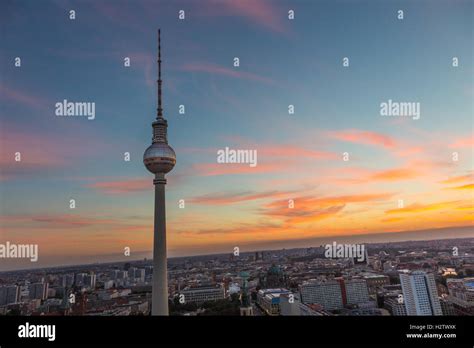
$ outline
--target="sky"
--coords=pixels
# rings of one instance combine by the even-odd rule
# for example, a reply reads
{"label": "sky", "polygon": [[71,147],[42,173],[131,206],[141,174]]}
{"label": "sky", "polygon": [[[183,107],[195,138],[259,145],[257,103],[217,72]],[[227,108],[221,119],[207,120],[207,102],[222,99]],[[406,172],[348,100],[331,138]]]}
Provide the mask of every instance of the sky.
{"label": "sky", "polygon": [[[406,232],[425,239],[445,237],[473,236],[473,130],[474,98],[473,1],[315,1],[219,0],[155,1],[7,1],[0,3],[0,243],[39,244],[39,265],[59,265],[74,262],[99,262],[130,247],[131,258],[151,251],[153,235],[153,177],[142,164],[143,151],[151,144],[151,123],[156,115],[157,29],[161,27],[164,117],[168,120],[168,141],[177,154],[177,165],[167,176],[166,198],[168,251],[169,257],[224,252],[260,250],[276,245],[289,248],[317,238],[332,242],[335,238],[376,235]],[[55,116],[55,103],[64,101],[95,103],[95,119]],[[257,150],[258,165],[217,163],[217,151],[224,148]],[[380,116],[380,104],[387,101],[420,103],[420,118]],[[21,260],[8,262],[8,268],[20,267]],[[184,20],[178,18],[180,9],[186,11]],[[15,66],[15,57],[21,58],[21,67]],[[130,67],[124,66],[124,58],[130,57]],[[179,114],[179,105],[185,105],[185,114]],[[130,161],[124,161],[124,152],[130,152]],[[294,10],[294,19],[288,19],[288,11]],[[343,66],[343,57],[349,58],[349,66]],[[76,207],[70,210],[70,200],[75,199]],[[75,10],[75,20],[70,19],[70,10]],[[453,57],[457,58],[458,66],[453,68]],[[14,161],[18,151],[22,161]],[[396,18],[403,9],[403,20]]]}

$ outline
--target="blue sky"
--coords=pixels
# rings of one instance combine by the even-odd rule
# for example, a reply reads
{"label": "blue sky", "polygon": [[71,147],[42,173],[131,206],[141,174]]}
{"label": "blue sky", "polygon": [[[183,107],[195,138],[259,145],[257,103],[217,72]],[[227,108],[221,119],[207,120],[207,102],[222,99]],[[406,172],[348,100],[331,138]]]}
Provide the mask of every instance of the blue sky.
{"label": "blue sky", "polygon": [[[71,251],[73,243],[63,236],[69,231],[82,241],[78,253],[114,253],[127,243],[142,251],[151,249],[152,181],[142,165],[142,154],[151,141],[151,124],[156,112],[156,29],[162,29],[164,113],[169,122],[169,141],[177,153],[178,163],[169,177],[167,196],[171,255],[231,250],[235,243],[250,246],[253,241],[296,240],[300,238],[397,231],[468,225],[473,212],[464,208],[473,202],[471,189],[449,190],[439,183],[457,178],[460,187],[472,183],[473,47],[473,1],[186,1],[3,1],[1,5],[1,102],[2,164],[1,213],[5,218],[1,227],[7,239],[38,240],[45,253],[53,253],[52,239]],[[259,165],[254,173],[245,168],[216,169],[216,150],[227,147],[259,150]],[[379,104],[389,100],[421,103],[421,120],[386,119],[379,115]],[[90,122],[85,118],[59,118],[54,115],[54,103],[64,100],[96,102],[96,119]],[[280,212],[271,211],[281,201],[300,198],[305,204],[301,215],[315,218],[297,222]],[[387,219],[391,206],[402,197],[415,213]],[[20,165],[11,161],[15,151],[21,151],[24,160]],[[78,208],[72,212],[67,205],[71,197],[78,201]],[[352,153],[348,164],[340,160],[344,151]],[[177,207],[179,198],[188,201],[185,210]],[[385,199],[364,198],[360,194],[382,195]],[[451,158],[453,151],[459,152],[460,160],[453,164]],[[178,20],[178,10],[186,10],[186,20]],[[131,67],[123,67],[123,57],[131,57]],[[123,152],[131,152],[131,162],[123,162]],[[21,57],[22,68],[14,67],[14,57]],[[342,67],[342,57],[350,58],[350,67]],[[287,20],[288,10],[295,10],[295,20]],[[186,115],[178,115],[178,105],[185,105]],[[233,67],[233,57],[240,57],[240,68]],[[452,57],[459,57],[459,67],[452,68]],[[295,115],[288,115],[288,104],[295,105]],[[69,20],[70,9],[76,10],[76,20]],[[403,9],[405,18],[398,21],[397,10]],[[333,197],[339,197],[338,205],[328,206]],[[363,213],[354,225],[353,217],[359,210]]]}

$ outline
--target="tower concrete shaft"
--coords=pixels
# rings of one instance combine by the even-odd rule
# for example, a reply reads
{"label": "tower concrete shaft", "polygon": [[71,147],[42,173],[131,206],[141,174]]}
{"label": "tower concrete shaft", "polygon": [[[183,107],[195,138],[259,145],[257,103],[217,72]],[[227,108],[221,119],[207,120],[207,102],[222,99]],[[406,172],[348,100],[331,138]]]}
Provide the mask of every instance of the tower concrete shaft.
{"label": "tower concrete shaft", "polygon": [[154,180],[155,192],[154,222],[153,263],[152,300],[152,315],[169,315],[168,304],[168,290],[167,267],[166,233],[165,191],[166,180],[163,173],[157,173]]}

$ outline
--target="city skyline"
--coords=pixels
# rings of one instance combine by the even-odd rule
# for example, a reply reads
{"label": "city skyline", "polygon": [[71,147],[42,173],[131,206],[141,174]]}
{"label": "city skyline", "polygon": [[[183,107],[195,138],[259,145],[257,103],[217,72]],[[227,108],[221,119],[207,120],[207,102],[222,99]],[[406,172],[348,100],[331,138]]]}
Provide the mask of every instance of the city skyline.
{"label": "city skyline", "polygon": [[[169,263],[168,301],[171,315],[198,316],[237,316],[350,316],[465,315],[473,315],[472,290],[474,285],[473,252],[474,238],[368,244],[364,261],[349,255],[328,255],[326,246],[243,253],[239,255],[223,254],[171,259]],[[3,272],[0,281],[0,315],[118,316],[155,314],[152,312],[153,261],[144,259],[107,263],[69,266],[19,271]],[[75,300],[69,301],[71,294],[75,294]]]}
{"label": "city skyline", "polygon": [[[236,245],[244,252],[256,246],[293,245],[313,239],[334,239],[346,236],[387,236],[402,231],[430,239],[444,227],[451,237],[472,235],[473,142],[472,35],[469,24],[472,1],[404,3],[405,20],[397,20],[397,7],[390,8],[368,1],[357,4],[345,3],[347,14],[329,2],[260,1],[251,11],[248,1],[152,3],[138,0],[135,7],[126,1],[108,2],[4,2],[2,6],[3,47],[0,58],[2,67],[1,104],[1,227],[3,241],[40,245],[39,265],[45,259],[60,265],[75,259],[105,258],[110,254],[121,254],[126,246],[133,253],[152,249],[153,211],[149,177],[143,169],[141,154],[149,139],[149,121],[156,104],[155,29],[161,27],[166,33],[165,113],[170,124],[170,136],[181,160],[169,177],[167,205],[169,256],[204,254],[214,250],[231,253]],[[54,105],[64,100],[96,102],[95,119],[56,117]],[[421,118],[415,119],[380,116],[379,105],[392,100],[421,103]],[[258,165],[217,163],[218,151],[225,148],[257,150]],[[76,9],[77,18],[73,21],[68,18],[68,10]],[[17,3],[25,5],[24,17],[18,15]],[[293,22],[286,16],[289,9],[296,10]],[[178,12],[184,8],[187,18],[180,22]],[[452,57],[459,57],[459,67],[452,67]],[[22,155],[22,162],[13,161],[18,150]],[[76,208],[69,208],[69,199],[76,199]],[[21,57],[21,67],[15,67],[15,57]],[[349,57],[349,67],[343,67],[343,57]],[[240,58],[240,67],[233,66],[235,56]],[[130,57],[130,67],[124,67],[124,58]],[[124,161],[124,152],[130,153],[131,161]],[[288,105],[294,105],[295,114],[289,114]],[[288,200],[294,200],[294,208],[288,209]],[[343,161],[345,151],[351,158]]]}

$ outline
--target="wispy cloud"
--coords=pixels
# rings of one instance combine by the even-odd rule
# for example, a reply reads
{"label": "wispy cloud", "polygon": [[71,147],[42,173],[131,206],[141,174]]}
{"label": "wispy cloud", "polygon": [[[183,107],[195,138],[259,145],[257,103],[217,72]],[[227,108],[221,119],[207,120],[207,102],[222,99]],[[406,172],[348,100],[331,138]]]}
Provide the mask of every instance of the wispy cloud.
{"label": "wispy cloud", "polygon": [[192,171],[201,176],[233,175],[238,174],[259,174],[273,172],[281,172],[287,169],[287,165],[283,163],[259,163],[256,167],[251,167],[247,164],[234,164],[204,163],[194,164],[191,171]]}
{"label": "wispy cloud", "polygon": [[207,2],[203,1],[199,1],[199,8],[195,10],[198,16],[209,17],[226,17],[230,16],[235,17],[241,17],[245,19],[249,22],[255,25],[277,33],[287,33],[289,29],[287,22],[287,10],[284,10],[278,7],[277,2],[269,0],[235,0],[231,1],[219,0],[211,0]]}
{"label": "wispy cloud", "polygon": [[121,180],[105,181],[101,181],[93,183],[87,184],[84,186],[86,187],[95,189],[106,194],[121,194],[138,192],[147,191],[151,190],[151,182],[150,178],[133,178],[129,179]]}
{"label": "wispy cloud", "polygon": [[396,168],[394,169],[384,170],[376,172],[369,177],[369,180],[378,181],[397,181],[413,179],[421,174],[416,170],[411,168]]}
{"label": "wispy cloud", "polygon": [[340,158],[340,155],[333,152],[318,151],[296,146],[290,145],[265,145],[258,148],[258,153],[263,156],[270,157],[287,157],[294,158],[323,159],[333,159]]}
{"label": "wispy cloud", "polygon": [[451,177],[445,180],[441,181],[440,182],[440,183],[447,184],[452,184],[464,182],[473,180],[473,175],[471,174],[467,174],[469,175],[463,175]]}
{"label": "wispy cloud", "polygon": [[472,184],[461,185],[461,186],[452,187],[449,189],[460,190],[470,190],[474,189],[474,184],[470,183]]}
{"label": "wispy cloud", "polygon": [[473,148],[474,146],[474,135],[470,135],[463,138],[459,138],[459,139],[454,141],[450,146],[450,148]]}
{"label": "wispy cloud", "polygon": [[415,203],[406,207],[402,208],[393,209],[385,211],[386,214],[393,214],[416,213],[423,213],[428,211],[439,210],[452,209],[459,205],[460,201],[447,201],[445,202],[441,202],[426,204]]}
{"label": "wispy cloud", "polygon": [[181,66],[179,70],[187,72],[197,72],[230,77],[232,78],[249,80],[263,83],[271,85],[277,85],[277,82],[269,78],[265,77],[252,73],[226,67],[207,63],[198,62],[194,63],[188,63]]}
{"label": "wispy cloud", "polygon": [[288,197],[295,192],[272,191],[258,192],[252,192],[246,191],[244,192],[221,193],[215,194],[210,194],[193,197],[188,202],[203,204],[212,205],[231,204],[240,202],[257,200],[262,199],[277,198],[286,196]]}
{"label": "wispy cloud", "polygon": [[274,201],[265,205],[264,208],[260,209],[260,213],[265,216],[283,218],[287,224],[294,224],[315,222],[335,215],[342,211],[345,207],[351,204],[371,202],[384,201],[393,196],[393,193],[375,193],[371,194],[349,195],[337,196],[315,197],[311,196],[295,197],[293,200],[294,206],[290,209],[288,199]]}
{"label": "wispy cloud", "polygon": [[371,131],[361,130],[343,130],[339,131],[331,131],[327,133],[329,137],[342,141],[355,143],[369,145],[382,146],[388,148],[392,148],[397,145],[396,141],[391,137],[383,134]]}
{"label": "wispy cloud", "polygon": [[35,109],[44,109],[48,106],[48,102],[44,98],[31,94],[26,91],[12,88],[4,85],[0,85],[0,98],[5,102],[11,102],[17,105],[21,104],[30,108]]}

